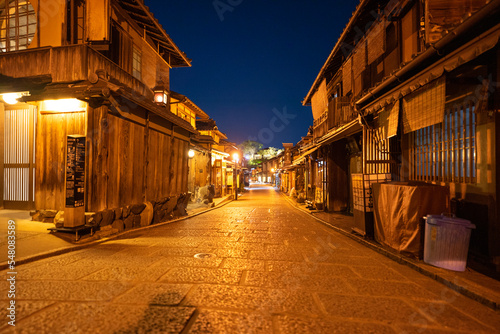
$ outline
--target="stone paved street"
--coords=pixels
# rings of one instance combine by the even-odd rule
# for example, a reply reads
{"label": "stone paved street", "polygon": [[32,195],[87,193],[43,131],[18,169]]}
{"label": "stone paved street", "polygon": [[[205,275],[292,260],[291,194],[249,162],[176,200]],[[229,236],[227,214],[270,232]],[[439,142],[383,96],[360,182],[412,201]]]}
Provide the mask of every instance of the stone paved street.
{"label": "stone paved street", "polygon": [[[35,333],[496,333],[500,327],[500,314],[447,288],[441,284],[385,257],[326,227],[310,216],[293,208],[270,187],[255,186],[240,199],[220,208],[186,220],[143,231],[90,248],[42,260],[17,267],[16,296],[16,331],[7,324],[8,283],[4,278],[0,283],[2,306],[0,332]],[[193,257],[200,253],[209,253],[210,257]]]}

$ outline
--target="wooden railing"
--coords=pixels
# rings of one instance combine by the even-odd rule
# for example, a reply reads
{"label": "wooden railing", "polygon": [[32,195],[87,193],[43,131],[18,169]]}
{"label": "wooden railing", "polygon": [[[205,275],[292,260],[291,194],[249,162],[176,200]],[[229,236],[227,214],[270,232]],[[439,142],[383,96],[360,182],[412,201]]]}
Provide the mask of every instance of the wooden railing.
{"label": "wooden railing", "polygon": [[95,73],[99,71],[136,92],[141,95],[145,94],[150,90],[142,82],[101,54],[87,45],[71,45],[73,46],[51,47],[25,50],[0,54],[0,74],[8,77],[17,78],[44,76],[50,75],[53,83],[71,82],[88,80],[90,74]]}

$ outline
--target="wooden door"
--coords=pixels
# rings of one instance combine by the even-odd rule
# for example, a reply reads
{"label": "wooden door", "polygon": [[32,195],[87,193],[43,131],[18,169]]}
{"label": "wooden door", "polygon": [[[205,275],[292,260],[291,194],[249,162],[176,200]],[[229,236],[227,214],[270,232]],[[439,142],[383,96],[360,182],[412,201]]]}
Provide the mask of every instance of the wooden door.
{"label": "wooden door", "polygon": [[34,133],[36,118],[36,107],[25,104],[20,104],[13,106],[5,105],[4,116],[3,179],[4,184],[3,191],[3,203],[5,209],[18,209],[25,210],[34,209],[34,181],[35,169],[34,142],[35,138]]}

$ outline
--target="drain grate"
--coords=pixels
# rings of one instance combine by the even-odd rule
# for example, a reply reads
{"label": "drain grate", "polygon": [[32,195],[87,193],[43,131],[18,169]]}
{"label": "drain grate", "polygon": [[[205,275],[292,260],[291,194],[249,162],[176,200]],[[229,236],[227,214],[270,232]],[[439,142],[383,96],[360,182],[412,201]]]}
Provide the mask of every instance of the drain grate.
{"label": "drain grate", "polygon": [[214,257],[217,255],[210,253],[199,253],[194,255],[194,258],[200,259],[204,259]]}

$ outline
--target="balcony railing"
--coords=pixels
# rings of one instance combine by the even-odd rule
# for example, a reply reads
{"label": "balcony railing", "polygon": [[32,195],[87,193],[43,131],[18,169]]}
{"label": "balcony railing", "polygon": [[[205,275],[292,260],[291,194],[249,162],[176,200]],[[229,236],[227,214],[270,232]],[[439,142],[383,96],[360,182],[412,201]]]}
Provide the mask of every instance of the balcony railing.
{"label": "balcony railing", "polygon": [[104,56],[87,45],[70,45],[72,46],[53,47],[34,49],[5,53],[0,54],[0,75],[15,78],[25,78],[50,75],[52,83],[67,83],[88,80],[89,75],[98,72],[103,72],[121,84],[131,89],[138,94],[145,95],[150,91],[142,82]]}

